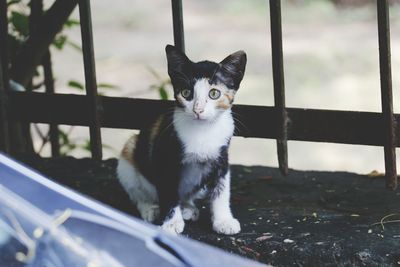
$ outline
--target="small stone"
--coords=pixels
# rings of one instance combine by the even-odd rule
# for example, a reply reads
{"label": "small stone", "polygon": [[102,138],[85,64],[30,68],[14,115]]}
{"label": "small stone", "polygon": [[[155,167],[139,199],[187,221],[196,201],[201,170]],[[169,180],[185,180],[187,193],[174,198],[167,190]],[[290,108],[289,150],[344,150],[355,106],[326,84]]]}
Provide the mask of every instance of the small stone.
{"label": "small stone", "polygon": [[289,239],[284,239],[284,241],[282,242],[287,243],[293,243],[296,241]]}
{"label": "small stone", "polygon": [[257,242],[261,242],[269,239],[272,238],[272,235],[264,235],[262,236],[261,236],[257,238],[256,239]]}
{"label": "small stone", "polygon": [[372,233],[372,229],[369,229],[368,232],[370,235]]}

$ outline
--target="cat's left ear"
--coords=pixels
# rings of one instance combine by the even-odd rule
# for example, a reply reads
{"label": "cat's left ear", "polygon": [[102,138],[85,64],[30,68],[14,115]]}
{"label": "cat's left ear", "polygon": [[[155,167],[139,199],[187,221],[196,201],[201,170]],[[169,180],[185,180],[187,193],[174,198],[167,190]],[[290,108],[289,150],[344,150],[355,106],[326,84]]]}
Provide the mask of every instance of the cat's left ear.
{"label": "cat's left ear", "polygon": [[247,61],[247,57],[244,51],[240,50],[230,55],[220,62],[220,67],[217,73],[220,79],[231,89],[238,90],[239,87],[244,75]]}

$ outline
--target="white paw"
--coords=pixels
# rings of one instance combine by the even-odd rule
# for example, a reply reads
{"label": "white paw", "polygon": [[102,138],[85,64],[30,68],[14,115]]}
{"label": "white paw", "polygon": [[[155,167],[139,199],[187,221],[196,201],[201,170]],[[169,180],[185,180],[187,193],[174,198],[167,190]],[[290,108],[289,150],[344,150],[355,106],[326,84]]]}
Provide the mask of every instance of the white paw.
{"label": "white paw", "polygon": [[143,203],[141,203],[137,205],[137,207],[143,220],[144,220],[151,223],[155,221],[158,217],[160,212],[159,210],[159,206],[158,205]]}
{"label": "white paw", "polygon": [[178,219],[174,218],[165,222],[161,225],[161,228],[165,231],[172,234],[179,234],[183,232],[185,223],[184,224],[184,220],[182,218]]}
{"label": "white paw", "polygon": [[231,218],[227,218],[219,219],[213,221],[213,228],[217,233],[229,235],[235,234],[239,233],[241,229],[240,224],[238,220],[232,217]]}
{"label": "white paw", "polygon": [[193,206],[184,206],[182,209],[182,215],[184,220],[188,220],[197,221],[199,218],[199,209],[197,207]]}

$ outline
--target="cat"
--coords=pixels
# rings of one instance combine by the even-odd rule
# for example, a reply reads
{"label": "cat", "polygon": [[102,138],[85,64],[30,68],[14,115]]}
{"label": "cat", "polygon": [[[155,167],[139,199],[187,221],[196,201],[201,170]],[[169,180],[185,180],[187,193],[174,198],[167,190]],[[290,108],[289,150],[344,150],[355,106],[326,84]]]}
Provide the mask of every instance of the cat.
{"label": "cat", "polygon": [[247,59],[245,52],[239,51],[230,55],[219,63],[204,61],[194,63],[182,52],[171,44],[165,47],[168,65],[168,72],[173,87],[176,104],[172,112],[161,115],[150,127],[141,130],[139,135],[132,136],[126,143],[121,153],[117,169],[117,174],[120,182],[138,209],[142,218],[149,222],[161,221],[161,228],[171,233],[180,234],[184,229],[184,220],[197,220],[199,216],[199,210],[195,204],[196,200],[206,198],[210,204],[212,227],[217,233],[230,235],[240,232],[240,222],[233,217],[230,207],[230,173],[228,159],[228,148],[235,128],[231,110],[234,98],[244,75]]}

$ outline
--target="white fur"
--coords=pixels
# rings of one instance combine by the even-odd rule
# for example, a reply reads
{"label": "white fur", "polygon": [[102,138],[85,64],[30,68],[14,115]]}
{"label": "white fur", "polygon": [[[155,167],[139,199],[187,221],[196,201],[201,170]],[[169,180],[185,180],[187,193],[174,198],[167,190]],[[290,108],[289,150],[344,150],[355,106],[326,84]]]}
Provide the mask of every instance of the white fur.
{"label": "white fur", "polygon": [[228,172],[225,177],[221,180],[223,183],[222,190],[216,198],[211,201],[211,209],[212,221],[213,229],[218,233],[225,234],[229,235],[239,233],[241,229],[239,221],[233,217],[230,207],[230,172]]}
{"label": "white fur", "polygon": [[201,121],[190,117],[178,110],[174,114],[174,123],[178,136],[183,143],[185,156],[186,161],[191,161],[192,158],[195,161],[206,161],[210,159],[214,159],[218,157],[222,146],[227,145],[233,134],[234,128],[234,122],[230,110],[225,110],[214,119],[210,121]]}
{"label": "white fur", "polygon": [[145,221],[152,222],[158,217],[159,213],[158,197],[157,192],[155,187],[147,181],[133,165],[124,158],[120,158],[118,163],[117,170],[117,175],[121,184],[128,194],[130,198],[136,205],[139,211],[141,216]]}
{"label": "white fur", "polygon": [[172,234],[179,234],[183,232],[185,223],[183,218],[182,216],[181,209],[179,206],[174,208],[174,212],[173,216],[162,224],[161,227],[163,230]]}

